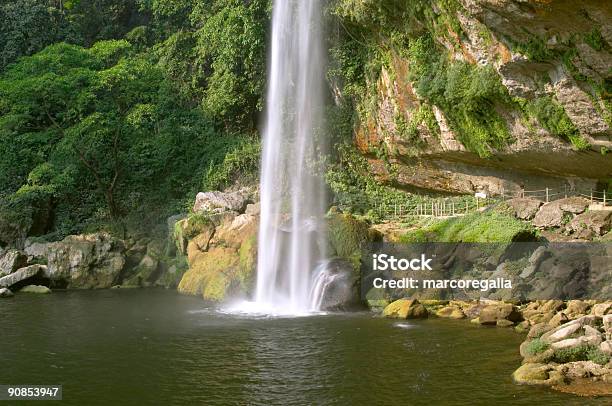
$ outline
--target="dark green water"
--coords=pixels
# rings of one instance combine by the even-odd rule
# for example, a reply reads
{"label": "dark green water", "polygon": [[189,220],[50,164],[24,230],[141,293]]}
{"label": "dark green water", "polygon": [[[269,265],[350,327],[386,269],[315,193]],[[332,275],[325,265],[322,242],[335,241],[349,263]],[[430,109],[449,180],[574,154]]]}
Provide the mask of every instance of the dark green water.
{"label": "dark green water", "polygon": [[589,400],[536,388],[515,386],[509,376],[519,363],[518,346],[523,338],[511,330],[478,327],[459,321],[435,320],[400,322],[373,317],[367,313],[279,319],[254,319],[218,314],[199,299],[161,290],[110,290],[106,291],[56,292],[50,295],[21,295],[0,301],[0,384],[63,384],[63,405],[132,405],[155,404],[234,405],[475,405],[479,404],[558,405],[606,404],[610,399]]}

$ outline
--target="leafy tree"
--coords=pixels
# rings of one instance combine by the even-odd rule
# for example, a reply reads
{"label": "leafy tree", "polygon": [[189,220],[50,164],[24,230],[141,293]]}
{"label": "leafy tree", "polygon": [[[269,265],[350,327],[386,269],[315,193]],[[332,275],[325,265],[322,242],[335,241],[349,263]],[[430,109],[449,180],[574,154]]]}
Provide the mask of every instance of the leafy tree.
{"label": "leafy tree", "polygon": [[131,45],[125,41],[102,41],[89,49],[67,44],[56,44],[31,57],[23,58],[0,77],[0,153],[3,157],[0,167],[0,193],[13,213],[19,212],[31,222],[22,226],[30,228],[39,222],[33,217],[37,207],[53,207],[56,214],[56,229],[61,233],[77,232],[91,221],[118,221],[130,216],[142,219],[146,215],[155,221],[180,207],[185,196],[193,194],[212,162],[222,162],[226,152],[234,149],[239,137],[218,135],[211,123],[200,110],[191,108],[179,97],[173,85],[166,80],[162,70],[143,57],[134,54]]}

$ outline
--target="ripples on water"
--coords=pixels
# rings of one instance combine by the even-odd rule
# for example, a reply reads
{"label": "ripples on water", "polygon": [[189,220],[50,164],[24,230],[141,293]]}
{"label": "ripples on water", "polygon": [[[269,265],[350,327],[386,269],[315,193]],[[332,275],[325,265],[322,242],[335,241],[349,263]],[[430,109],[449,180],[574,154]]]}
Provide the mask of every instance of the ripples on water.
{"label": "ripples on water", "polygon": [[226,405],[451,405],[532,404],[563,405],[606,404],[605,400],[587,400],[542,389],[517,386],[511,382],[510,373],[521,364],[517,349],[523,337],[510,330],[475,327],[466,322],[439,320],[400,322],[374,317],[370,314],[331,314],[300,318],[251,316],[220,313],[197,298],[181,296],[169,291],[117,291],[57,292],[47,296],[21,295],[0,301],[1,318],[0,329],[0,384],[64,384],[64,404],[79,405],[111,404],[116,405],[167,404]]}

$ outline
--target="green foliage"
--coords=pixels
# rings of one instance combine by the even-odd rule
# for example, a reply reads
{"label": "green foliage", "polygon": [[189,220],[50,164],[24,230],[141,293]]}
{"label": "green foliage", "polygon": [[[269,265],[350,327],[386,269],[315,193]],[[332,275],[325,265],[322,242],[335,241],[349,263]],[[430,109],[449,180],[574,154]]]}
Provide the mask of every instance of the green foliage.
{"label": "green foliage", "polygon": [[216,154],[223,160],[219,162],[212,159],[208,170],[205,174],[202,184],[204,190],[221,190],[229,186],[235,181],[240,180],[247,183],[255,180],[258,172],[261,149],[260,143],[258,139],[251,137],[233,137],[231,140],[231,145],[225,145],[226,154]]}
{"label": "green foliage", "polygon": [[7,65],[16,61],[19,57],[33,54],[53,43],[63,41],[88,46],[99,40],[120,38],[130,30],[136,23],[145,21],[145,16],[138,14],[133,0],[70,0],[66,1],[54,0],[0,0],[0,19],[3,23],[0,27],[0,71],[4,69]]}
{"label": "green foliage", "polygon": [[599,348],[591,345],[580,345],[575,347],[557,350],[554,355],[553,361],[559,363],[564,363],[589,360],[601,365],[605,365],[609,361],[610,357],[602,352]]}
{"label": "green foliage", "polygon": [[536,118],[543,127],[552,134],[572,143],[578,150],[585,150],[590,148],[590,144],[580,135],[577,128],[570,119],[562,106],[550,97],[541,97],[532,101],[520,101],[521,105],[528,115]]}
{"label": "green foliage", "polygon": [[605,43],[603,37],[599,28],[595,27],[591,32],[587,33],[584,37],[585,42],[595,50],[600,51],[604,49]]}
{"label": "green foliage", "polygon": [[527,345],[525,350],[527,354],[531,355],[535,355],[543,352],[547,350],[550,346],[549,344],[539,338],[536,338],[531,341]]}
{"label": "green foliage", "polygon": [[[224,163],[221,180],[229,180],[245,168],[244,159],[258,153],[256,149],[235,151],[239,136],[218,134],[214,125],[200,110],[191,108],[165,77],[163,71],[145,58],[133,53],[131,45],[125,41],[97,42],[91,49],[65,44],[56,44],[31,57],[23,58],[0,77],[0,154],[4,157],[0,163],[0,193],[7,202],[3,209],[22,222],[13,226],[26,233],[39,222],[36,218],[43,208],[53,207],[55,222],[54,230],[42,228],[38,232],[54,231],[62,235],[114,223],[145,229],[183,206],[184,199],[197,191],[203,173],[214,163]],[[230,156],[225,163],[224,156],[231,150],[240,157]]]}
{"label": "green foliage", "polygon": [[504,120],[497,112],[497,108],[512,103],[509,94],[492,66],[476,66],[458,61],[450,62],[445,55],[435,52],[436,46],[432,38],[426,34],[410,42],[408,53],[411,63],[410,79],[415,82],[417,93],[430,103],[439,106],[446,115],[450,125],[457,132],[459,140],[470,150],[484,157],[489,156],[494,149],[501,148],[511,141],[509,131]]}
{"label": "green foliage", "polygon": [[411,231],[400,238],[401,242],[466,242],[470,243],[483,242],[509,242],[534,240],[536,235],[535,230],[529,225],[518,220],[511,216],[493,211],[477,212],[460,217],[441,220],[431,220],[417,230]]}

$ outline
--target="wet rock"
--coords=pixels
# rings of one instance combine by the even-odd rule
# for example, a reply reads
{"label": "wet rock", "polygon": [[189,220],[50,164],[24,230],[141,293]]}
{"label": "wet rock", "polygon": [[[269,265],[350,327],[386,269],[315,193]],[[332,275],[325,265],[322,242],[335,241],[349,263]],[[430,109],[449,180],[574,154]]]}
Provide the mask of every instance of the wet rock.
{"label": "wet rock", "polygon": [[0,255],[0,277],[6,276],[27,265],[27,256],[23,252],[16,250],[8,250]]}
{"label": "wet rock", "polygon": [[550,365],[538,363],[527,363],[518,368],[512,375],[514,382],[518,384],[531,385],[538,385],[551,386],[562,382],[562,376]]}
{"label": "wet rock", "polygon": [[0,288],[0,298],[4,298],[13,297],[14,295],[11,290],[10,290],[7,288]]}
{"label": "wet rock", "polygon": [[348,310],[362,307],[360,302],[360,276],[359,271],[346,261],[338,259],[330,260],[327,265],[318,269],[321,273],[314,281],[319,284],[320,292],[320,303],[315,304],[314,307],[323,310]]}
{"label": "wet rock", "polygon": [[466,316],[460,308],[456,306],[448,306],[442,308],[435,312],[436,316],[443,318],[458,319],[462,319],[466,317]]}
{"label": "wet rock", "polygon": [[496,325],[498,327],[510,327],[514,326],[514,323],[511,321],[504,319],[499,319],[501,320],[497,320]]}
{"label": "wet rock", "polygon": [[413,319],[426,318],[428,317],[428,313],[425,307],[415,299],[400,299],[391,303],[384,309],[383,314],[386,317],[404,319]]}
{"label": "wet rock", "polygon": [[51,293],[51,291],[48,287],[40,285],[28,285],[19,290],[20,294],[21,293],[46,294]]}
{"label": "wet rock", "polygon": [[249,196],[246,191],[226,192],[213,191],[211,192],[201,192],[197,194],[193,208],[193,212],[196,213],[208,212],[217,213],[225,211],[234,211],[240,213],[244,211],[249,200]]}
{"label": "wet rock", "polygon": [[525,220],[531,220],[536,214],[543,203],[539,200],[534,199],[530,198],[515,198],[509,200],[505,202],[514,212],[514,216],[520,219]]}
{"label": "wet rock", "polygon": [[483,324],[497,324],[497,320],[507,320],[513,322],[518,322],[522,320],[522,317],[516,306],[508,303],[499,303],[485,306],[481,311],[479,315],[480,323]]}
{"label": "wet rock", "polygon": [[39,265],[35,264],[37,265],[33,265],[19,269],[11,274],[0,278],[0,287],[9,288],[27,280],[33,278],[40,276],[46,273],[47,267],[43,265]]}

